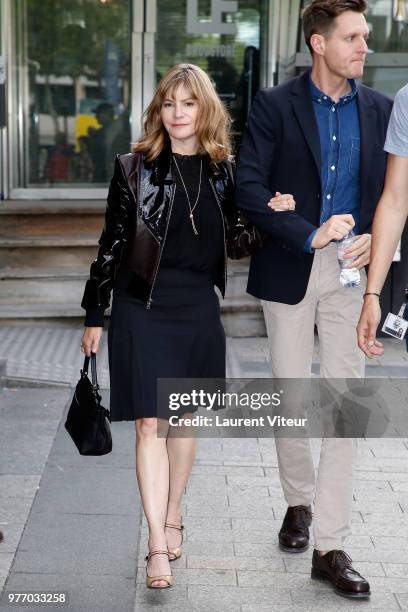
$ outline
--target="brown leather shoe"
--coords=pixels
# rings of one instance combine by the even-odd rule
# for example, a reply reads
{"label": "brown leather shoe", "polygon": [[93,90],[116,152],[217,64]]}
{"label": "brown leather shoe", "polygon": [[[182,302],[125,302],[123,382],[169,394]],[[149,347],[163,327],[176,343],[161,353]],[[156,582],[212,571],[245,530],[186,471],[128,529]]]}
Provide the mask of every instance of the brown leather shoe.
{"label": "brown leather shoe", "polygon": [[311,578],[319,580],[327,580],[331,582],[334,587],[335,592],[345,597],[356,599],[368,599],[370,595],[370,588],[369,584],[352,566],[352,559],[342,550],[334,550],[330,551],[324,555],[320,555],[314,550],[312,562]]}
{"label": "brown leather shoe", "polygon": [[299,553],[306,551],[309,546],[309,528],[312,518],[311,506],[307,506],[300,505],[288,508],[283,521],[282,526],[278,535],[280,549],[286,552]]}

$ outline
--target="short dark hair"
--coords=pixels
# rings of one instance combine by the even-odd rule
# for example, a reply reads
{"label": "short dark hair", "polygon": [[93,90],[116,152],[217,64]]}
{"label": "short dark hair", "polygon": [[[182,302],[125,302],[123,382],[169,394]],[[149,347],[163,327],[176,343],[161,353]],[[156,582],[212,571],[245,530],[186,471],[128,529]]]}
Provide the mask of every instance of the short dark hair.
{"label": "short dark hair", "polygon": [[326,35],[330,33],[334,25],[334,21],[338,16],[347,11],[352,11],[360,13],[364,13],[367,8],[367,4],[366,0],[313,0],[304,10],[302,14],[303,26],[303,30],[306,43],[311,53],[314,53],[310,41],[312,34],[319,34]]}

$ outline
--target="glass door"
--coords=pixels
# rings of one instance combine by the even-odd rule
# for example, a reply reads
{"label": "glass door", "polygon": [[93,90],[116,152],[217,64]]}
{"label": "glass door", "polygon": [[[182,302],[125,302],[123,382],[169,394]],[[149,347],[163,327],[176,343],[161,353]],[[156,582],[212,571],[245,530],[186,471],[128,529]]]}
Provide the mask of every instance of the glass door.
{"label": "glass door", "polygon": [[144,78],[145,84],[144,107],[149,102],[158,81],[172,65],[183,62],[195,63],[207,72],[215,85],[218,93],[232,114],[234,140],[238,146],[250,109],[252,100],[259,87],[266,85],[267,56],[267,35],[269,15],[269,2],[265,0],[243,0],[235,1],[213,0],[147,0],[146,5],[147,12],[144,57]]}
{"label": "glass door", "polygon": [[5,47],[8,120],[6,128],[7,176],[6,197],[13,199],[105,199],[115,153],[125,153],[140,134],[142,113],[151,99],[158,81],[168,68],[179,62],[194,62],[207,71],[233,116],[233,134],[238,145],[255,94],[259,87],[270,84],[270,43],[268,33],[273,8],[280,0],[57,0],[1,0],[2,31],[7,33]]}
{"label": "glass door", "polygon": [[132,0],[4,0],[9,7],[10,37],[8,84],[8,104],[11,111],[9,159],[10,165],[11,197],[18,198],[69,197],[104,197],[107,184],[112,174],[114,154],[129,151],[130,136]]}

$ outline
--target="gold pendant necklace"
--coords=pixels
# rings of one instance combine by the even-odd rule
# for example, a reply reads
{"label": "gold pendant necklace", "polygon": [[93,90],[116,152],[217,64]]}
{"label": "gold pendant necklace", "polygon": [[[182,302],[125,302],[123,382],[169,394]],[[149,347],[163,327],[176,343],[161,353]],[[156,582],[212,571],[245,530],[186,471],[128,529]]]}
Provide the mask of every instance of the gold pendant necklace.
{"label": "gold pendant necklace", "polygon": [[194,211],[198,203],[200,195],[201,189],[202,169],[202,165],[203,161],[201,158],[200,165],[200,171],[199,186],[196,201],[192,207],[189,196],[181,173],[176,159],[173,154],[173,159],[175,164],[183,186],[186,196],[190,212],[189,216],[192,226],[194,233],[197,237],[198,233],[194,220]]}

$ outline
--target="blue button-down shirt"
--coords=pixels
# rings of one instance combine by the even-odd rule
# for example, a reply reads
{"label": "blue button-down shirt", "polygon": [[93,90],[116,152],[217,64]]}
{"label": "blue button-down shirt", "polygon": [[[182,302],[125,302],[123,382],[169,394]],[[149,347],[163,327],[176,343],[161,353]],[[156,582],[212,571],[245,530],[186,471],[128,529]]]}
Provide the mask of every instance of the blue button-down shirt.
{"label": "blue button-down shirt", "polygon": [[[360,209],[360,126],[357,102],[357,87],[354,80],[349,80],[351,92],[342,97],[336,103],[327,95],[318,89],[310,77],[309,82],[319,133],[321,150],[321,168],[322,202],[320,220],[320,226],[334,214],[352,214],[356,225],[354,229],[355,233],[359,233]],[[314,252],[311,243],[317,230],[309,236],[303,249],[308,252]]]}

